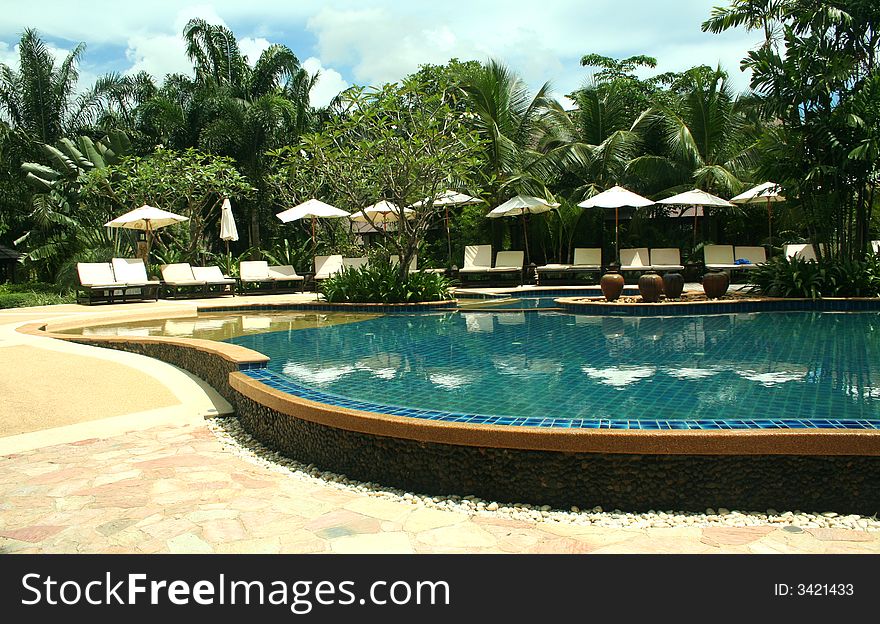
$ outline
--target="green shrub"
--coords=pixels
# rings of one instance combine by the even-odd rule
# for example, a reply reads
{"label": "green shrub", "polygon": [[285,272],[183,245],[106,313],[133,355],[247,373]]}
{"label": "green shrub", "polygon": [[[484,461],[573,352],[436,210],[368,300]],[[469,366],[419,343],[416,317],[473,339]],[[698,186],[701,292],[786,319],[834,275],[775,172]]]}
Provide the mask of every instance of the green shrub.
{"label": "green shrub", "polygon": [[872,256],[862,261],[855,261],[832,258],[816,261],[776,256],[766,263],[751,270],[749,276],[755,290],[764,295],[789,298],[848,297],[875,297],[880,295],[880,262],[876,257]]}
{"label": "green shrub", "polygon": [[55,284],[37,283],[33,282],[20,284],[0,284],[0,309],[9,308],[50,305],[75,302],[75,293],[69,292],[59,293],[59,289]]}
{"label": "green shrub", "polygon": [[385,260],[378,259],[356,269],[349,268],[323,282],[322,291],[328,302],[377,303],[408,303],[434,301],[450,299],[449,280],[440,274],[415,272],[407,274],[404,280],[400,278],[398,267]]}

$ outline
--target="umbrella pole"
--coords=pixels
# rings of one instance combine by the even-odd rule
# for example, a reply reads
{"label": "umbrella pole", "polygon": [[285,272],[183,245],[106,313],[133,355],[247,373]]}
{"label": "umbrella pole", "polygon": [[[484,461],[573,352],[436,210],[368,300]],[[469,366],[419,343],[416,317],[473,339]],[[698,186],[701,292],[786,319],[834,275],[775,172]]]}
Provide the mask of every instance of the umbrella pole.
{"label": "umbrella pole", "polygon": [[448,267],[452,266],[451,238],[449,224],[449,210],[448,205],[445,208],[445,224],[447,237],[448,257]]}
{"label": "umbrella pole", "polygon": [[149,267],[150,260],[151,242],[151,235],[150,220],[146,220],[146,243],[145,264],[148,269]]}
{"label": "umbrella pole", "polygon": [[316,218],[312,215],[311,222],[311,229],[313,260],[316,254],[316,233],[315,229],[316,223]]}
{"label": "umbrella pole", "polygon": [[619,208],[615,206],[615,258],[616,262],[619,262],[619,224],[618,220],[619,216]]}
{"label": "umbrella pole", "polygon": [[523,229],[524,244],[526,259],[526,265],[530,265],[530,257],[528,241],[528,234],[527,230],[525,213],[524,211],[521,213]]}
{"label": "umbrella pole", "polygon": [[694,215],[693,238],[693,243],[692,248],[696,249],[697,239],[697,220],[698,210],[699,206],[694,206]]}
{"label": "umbrella pole", "polygon": [[768,195],[767,205],[768,217],[768,236],[769,250],[768,257],[772,255],[772,251],[773,247],[772,242],[772,217],[771,200]]}

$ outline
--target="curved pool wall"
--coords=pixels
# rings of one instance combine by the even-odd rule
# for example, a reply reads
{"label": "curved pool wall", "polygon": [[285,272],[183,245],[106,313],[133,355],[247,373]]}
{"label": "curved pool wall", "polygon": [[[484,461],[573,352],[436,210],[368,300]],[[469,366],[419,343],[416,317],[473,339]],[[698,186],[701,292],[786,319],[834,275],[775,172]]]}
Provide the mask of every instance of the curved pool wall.
{"label": "curved pool wall", "polygon": [[682,430],[548,429],[437,422],[379,414],[318,403],[286,394],[248,376],[245,371],[266,366],[263,355],[235,345],[182,338],[87,337],[53,333],[73,325],[35,323],[18,331],[141,353],[175,364],[205,379],[231,402],[243,426],[262,443],[297,459],[357,479],[429,494],[474,495],[491,500],[585,507],[599,506],[636,511],[651,509],[701,510],[720,506],[745,510],[784,509],[870,514],[880,511],[880,435],[870,430]]}

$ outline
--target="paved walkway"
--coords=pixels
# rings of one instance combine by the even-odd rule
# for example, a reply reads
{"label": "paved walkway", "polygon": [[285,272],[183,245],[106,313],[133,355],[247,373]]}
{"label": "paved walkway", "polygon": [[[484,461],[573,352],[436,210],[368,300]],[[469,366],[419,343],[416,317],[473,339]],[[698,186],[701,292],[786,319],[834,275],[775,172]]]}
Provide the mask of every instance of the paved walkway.
{"label": "paved walkway", "polygon": [[496,514],[473,515],[424,507],[404,499],[369,495],[302,475],[280,473],[240,457],[224,447],[203,418],[228,411],[228,404],[194,377],[166,364],[135,355],[19,334],[13,328],[25,322],[89,314],[105,316],[136,311],[135,306],[166,306],[169,312],[194,303],[160,303],[88,308],[74,305],[0,312],[0,386],[5,410],[0,417],[11,434],[0,440],[0,552],[142,552],[256,552],[260,553],[351,552],[392,553],[430,552],[657,553],[765,553],[880,552],[880,533],[839,529],[807,529],[794,533],[780,526],[620,529],[515,520]]}

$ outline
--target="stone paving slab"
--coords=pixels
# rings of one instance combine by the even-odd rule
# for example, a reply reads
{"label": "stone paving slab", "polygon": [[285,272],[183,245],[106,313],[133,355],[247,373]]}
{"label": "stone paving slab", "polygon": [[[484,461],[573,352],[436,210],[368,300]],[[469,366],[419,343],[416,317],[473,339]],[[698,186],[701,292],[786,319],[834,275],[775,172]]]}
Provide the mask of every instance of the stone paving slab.
{"label": "stone paving slab", "polygon": [[422,507],[408,499],[379,497],[319,481],[305,475],[281,473],[243,459],[222,446],[205,424],[168,425],[123,435],[35,449],[0,458],[0,552],[77,553],[135,552],[140,553],[300,553],[311,552],[344,553],[417,552],[437,553],[717,553],[880,552],[880,533],[816,528],[793,534],[778,526],[744,527],[682,527],[640,529],[569,525],[551,521],[518,520],[498,514],[469,515],[464,512]]}

